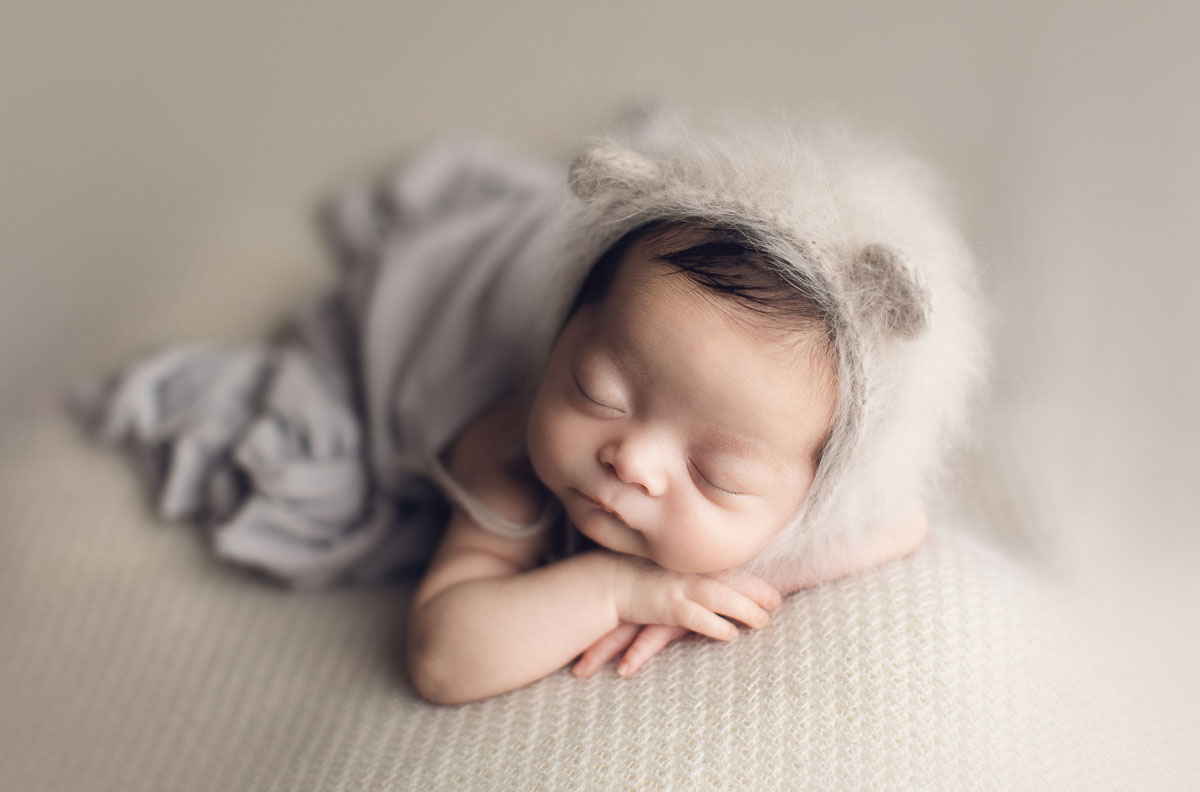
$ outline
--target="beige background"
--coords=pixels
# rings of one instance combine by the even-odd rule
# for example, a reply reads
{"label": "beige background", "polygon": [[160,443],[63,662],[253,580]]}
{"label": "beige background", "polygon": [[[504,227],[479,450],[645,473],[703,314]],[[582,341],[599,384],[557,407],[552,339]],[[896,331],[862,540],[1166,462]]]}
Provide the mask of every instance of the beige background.
{"label": "beige background", "polygon": [[[307,222],[310,204],[323,191],[449,129],[494,133],[534,151],[556,154],[636,100],[663,100],[701,107],[790,110],[803,116],[840,118],[867,132],[893,135],[935,162],[957,189],[970,237],[986,267],[999,318],[998,392],[1028,433],[1019,444],[1024,461],[1054,463],[1058,486],[1080,487],[1091,496],[1074,507],[1107,524],[1114,516],[1091,501],[1120,497],[1123,519],[1138,517],[1179,535],[1195,524],[1183,502],[1194,472],[1197,328],[1192,302],[1200,284],[1196,219],[1200,216],[1200,61],[1193,40],[1200,18],[1196,4],[1025,3],[753,3],[738,8],[726,3],[281,3],[37,3],[8,1],[0,29],[0,404],[4,420],[81,371],[101,370],[166,337],[250,336],[325,273]],[[277,282],[275,303],[237,286],[239,276]]]}
{"label": "beige background", "polygon": [[[1180,670],[1196,659],[1194,631],[1198,420],[1200,229],[1200,5],[1193,3],[982,3],[615,2],[582,4],[528,0],[503,3],[269,2],[9,2],[0,6],[0,471],[8,481],[0,506],[0,564],[7,577],[38,575],[36,560],[61,557],[52,515],[55,470],[29,473],[46,447],[70,443],[53,417],[63,387],[79,374],[103,372],[156,344],[195,338],[251,339],[327,276],[308,221],[313,199],[446,131],[485,131],[551,157],[637,100],[752,112],[782,108],[810,118],[837,117],[864,131],[894,136],[936,164],[956,189],[968,234],[983,262],[996,322],[996,391],[978,484],[967,504],[1004,524],[1005,536],[1134,617],[1112,624]],[[1195,672],[1179,670],[1169,683],[1196,695]],[[155,535],[146,542],[179,542],[178,535]]]}

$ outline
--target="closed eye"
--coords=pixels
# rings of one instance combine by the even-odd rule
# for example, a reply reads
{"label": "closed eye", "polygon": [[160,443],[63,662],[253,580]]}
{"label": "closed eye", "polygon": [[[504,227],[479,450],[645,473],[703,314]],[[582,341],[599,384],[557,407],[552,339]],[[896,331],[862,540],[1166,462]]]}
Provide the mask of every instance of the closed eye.
{"label": "closed eye", "polygon": [[706,486],[716,491],[721,494],[731,496],[738,496],[746,494],[725,488],[716,483],[697,466],[693,461],[692,466],[698,476]]}
{"label": "closed eye", "polygon": [[597,399],[587,392],[581,384],[577,375],[573,375],[573,377],[577,392],[587,401],[599,407],[616,412],[620,412],[620,410]]}

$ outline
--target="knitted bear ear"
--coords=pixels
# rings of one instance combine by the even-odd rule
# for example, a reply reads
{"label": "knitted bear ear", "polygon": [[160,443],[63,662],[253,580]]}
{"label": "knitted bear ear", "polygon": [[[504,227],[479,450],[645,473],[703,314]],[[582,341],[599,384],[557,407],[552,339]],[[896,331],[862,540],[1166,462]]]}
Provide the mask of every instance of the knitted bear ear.
{"label": "knitted bear ear", "polygon": [[931,308],[928,292],[898,252],[883,244],[869,244],[859,250],[852,263],[851,278],[853,291],[859,296],[859,308],[864,318],[888,333],[914,339],[927,328]]}
{"label": "knitted bear ear", "polygon": [[629,193],[643,192],[659,182],[663,173],[660,166],[644,156],[626,148],[611,144],[603,144],[587,150],[576,159],[570,168],[569,183],[572,192],[578,197],[586,200],[604,192],[621,191]]}

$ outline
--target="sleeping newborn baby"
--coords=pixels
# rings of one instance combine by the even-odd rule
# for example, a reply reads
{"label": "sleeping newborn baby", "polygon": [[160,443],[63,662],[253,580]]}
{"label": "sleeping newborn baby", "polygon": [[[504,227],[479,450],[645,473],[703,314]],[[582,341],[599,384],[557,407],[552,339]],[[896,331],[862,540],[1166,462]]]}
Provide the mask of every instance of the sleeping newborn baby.
{"label": "sleeping newborn baby", "polygon": [[377,582],[414,565],[426,570],[413,604],[409,646],[412,679],[422,695],[436,702],[463,702],[518,688],[570,663],[584,677],[619,656],[618,673],[627,677],[670,642],[690,632],[723,641],[766,625],[782,594],[882,564],[914,550],[926,532],[925,509],[949,450],[963,432],[971,394],[979,380],[981,338],[971,259],[941,206],[929,172],[908,157],[842,136],[803,141],[781,127],[691,125],[659,116],[587,145],[567,174],[475,142],[443,144],[379,183],[347,191],[330,205],[325,227],[341,265],[337,286],[299,309],[286,335],[267,345],[171,348],[75,395],[101,436],[128,448],[159,478],[158,506],[163,515],[207,523],[217,554],[301,587]]}
{"label": "sleeping newborn baby", "polygon": [[[604,245],[568,306],[538,383],[505,395],[470,422],[443,455],[464,507],[457,509],[413,603],[409,650],[413,683],[429,700],[453,704],[527,685],[579,657],[574,673],[585,677],[619,654],[618,674],[629,676],[666,644],[690,631],[719,640],[735,639],[739,625],[762,629],[787,592],[885,563],[915,550],[927,530],[922,500],[938,454],[959,422],[977,356],[966,255],[928,200],[916,165],[869,151],[816,152],[786,139],[703,138],[694,134],[642,143],[642,151],[613,142],[592,148],[572,168],[571,186],[580,203],[574,222],[576,251]],[[582,535],[573,553],[551,559],[555,522],[561,531]],[[488,528],[491,514],[499,526],[530,525],[528,532]]]}
{"label": "sleeping newborn baby", "polygon": [[[597,547],[544,566],[549,532],[514,538],[488,531],[457,511],[414,601],[410,635],[410,666],[417,689],[434,702],[459,702],[506,691],[544,676],[586,651],[575,672],[586,676],[628,645],[619,673],[630,675],[659,648],[688,630],[724,641],[737,637],[735,622],[761,629],[781,600],[776,588],[752,574],[728,572],[754,559],[800,511],[830,436],[836,404],[837,376],[831,334],[820,305],[781,277],[778,264],[735,230],[674,221],[641,227],[614,245],[589,276],[557,341],[531,405],[518,395],[503,400],[470,424],[449,452],[451,474],[483,504],[512,521],[535,522],[551,495],[561,503],[568,522]],[[890,532],[791,585],[796,587],[882,563],[913,550],[925,532],[922,513],[917,508],[897,516]],[[528,461],[510,452],[524,440]]]}

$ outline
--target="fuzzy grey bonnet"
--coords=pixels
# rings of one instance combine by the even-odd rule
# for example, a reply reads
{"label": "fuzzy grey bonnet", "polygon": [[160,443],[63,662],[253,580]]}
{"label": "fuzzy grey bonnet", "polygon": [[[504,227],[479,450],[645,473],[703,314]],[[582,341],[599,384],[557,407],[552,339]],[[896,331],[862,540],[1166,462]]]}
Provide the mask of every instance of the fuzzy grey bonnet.
{"label": "fuzzy grey bonnet", "polygon": [[[560,281],[550,284],[550,327],[558,330],[579,284],[606,249],[631,230],[655,220],[688,220],[736,229],[795,270],[794,274],[813,287],[831,321],[839,385],[833,430],[801,512],[747,568],[782,586],[796,576],[817,571],[833,556],[865,544],[893,525],[900,508],[930,496],[948,451],[964,433],[970,398],[980,378],[982,344],[972,259],[937,198],[937,187],[926,167],[890,148],[829,134],[802,141],[784,127],[699,126],[661,118],[630,133],[592,141],[569,169],[570,198],[559,219]],[[553,339],[544,338],[543,355]]]}

